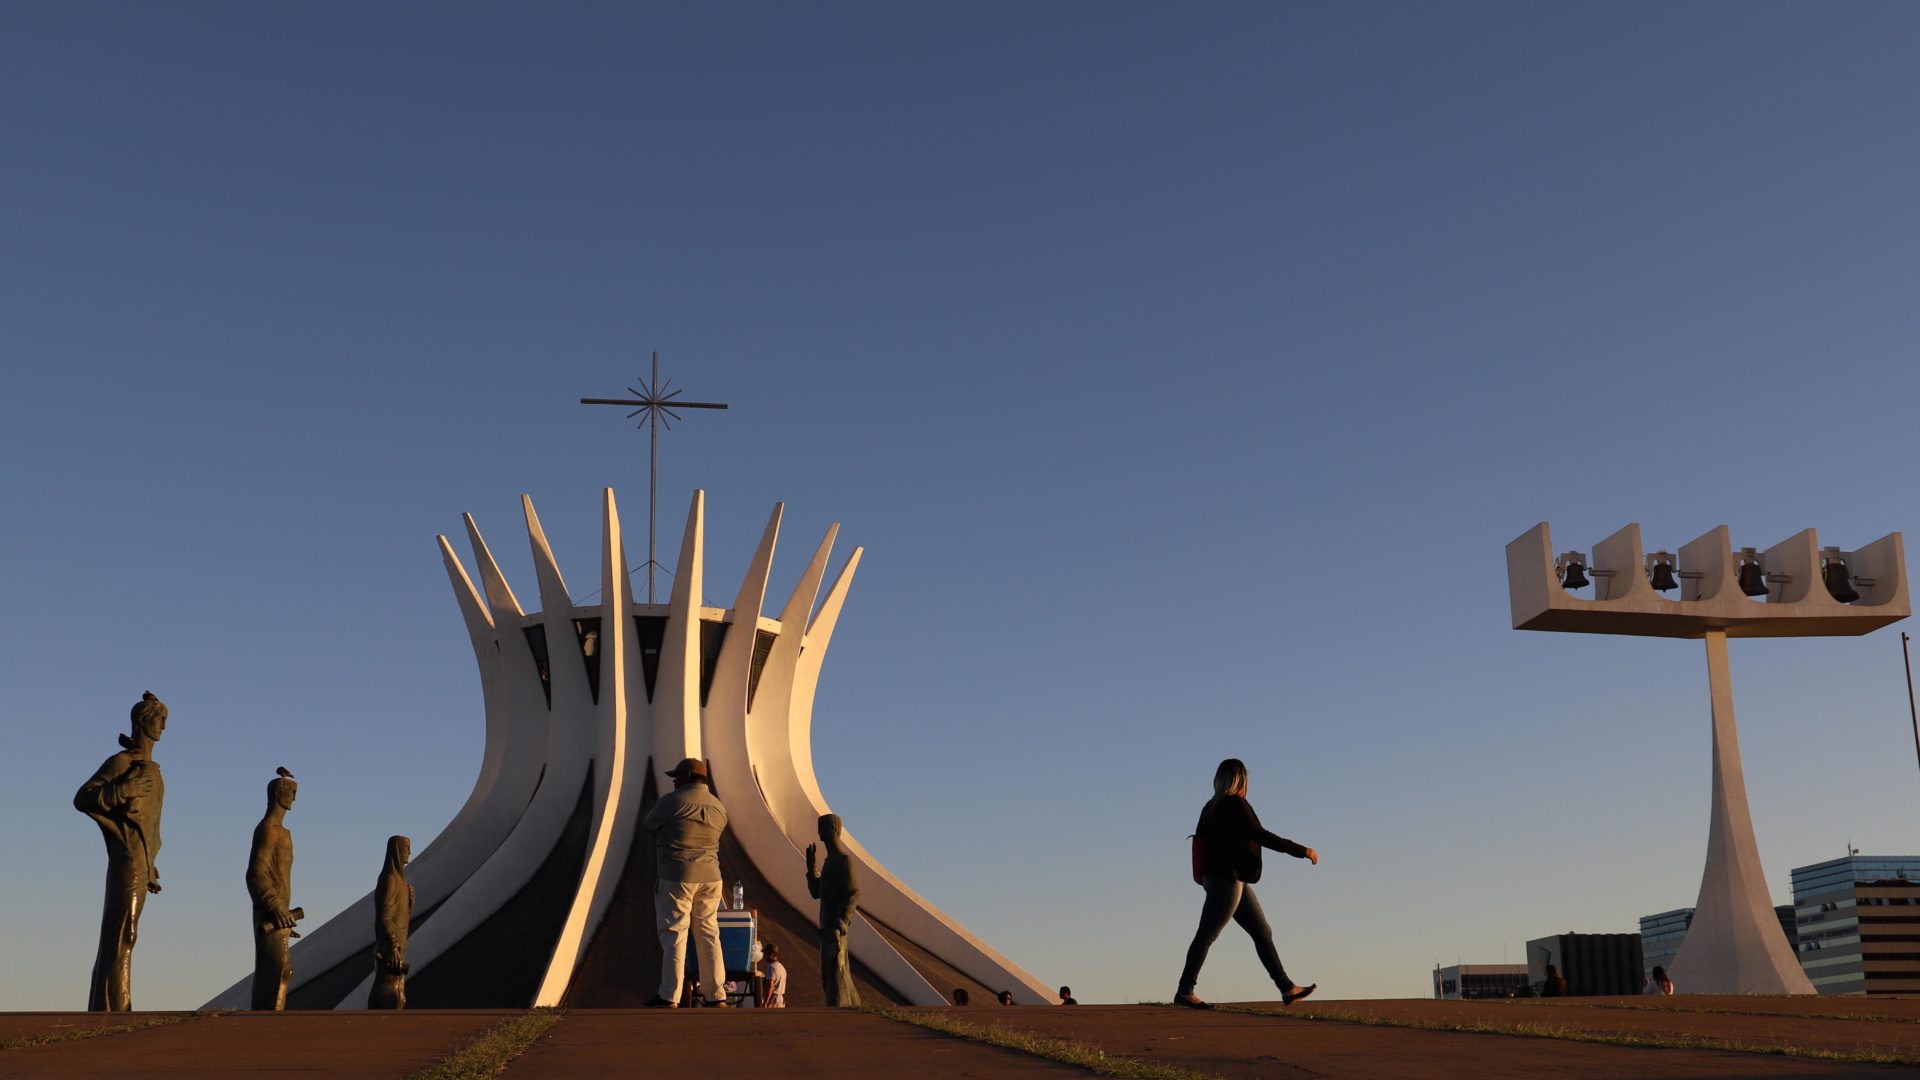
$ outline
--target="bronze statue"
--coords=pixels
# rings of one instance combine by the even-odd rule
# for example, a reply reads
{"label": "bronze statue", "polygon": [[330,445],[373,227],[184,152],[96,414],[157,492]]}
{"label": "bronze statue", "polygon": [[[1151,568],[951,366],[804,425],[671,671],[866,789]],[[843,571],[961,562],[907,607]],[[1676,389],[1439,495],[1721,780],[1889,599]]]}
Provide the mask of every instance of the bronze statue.
{"label": "bronze statue", "polygon": [[405,1009],[405,980],[410,967],[404,958],[415,897],[414,887],[406,880],[405,867],[410,858],[410,839],[402,834],[389,837],[385,862],[375,886],[375,977],[366,1008],[396,1010]]}
{"label": "bronze statue", "polygon": [[297,795],[297,784],[288,770],[280,766],[277,777],[267,785],[268,803],[266,813],[254,831],[245,882],[252,901],[252,921],[255,946],[255,962],[250,1008],[257,1010],[283,1010],[290,976],[289,938],[298,934],[293,928],[304,914],[302,909],[288,907],[293,849],[291,837],[283,822]]}
{"label": "bronze statue", "polygon": [[154,861],[161,844],[160,825],[165,786],[160,767],[151,758],[152,748],[165,729],[169,709],[149,690],[131,709],[131,734],[118,737],[123,750],[109,757],[74,796],[74,807],[99,825],[109,854],[101,929],[89,996],[88,1011],[126,1011],[131,1009],[130,966],[140,916],[148,894],[162,891]]}
{"label": "bronze statue", "polygon": [[837,814],[825,814],[818,819],[818,835],[828,850],[823,868],[816,873],[815,865],[817,844],[808,844],[806,851],[809,895],[819,900],[820,958],[825,1004],[831,1007],[858,1007],[861,1001],[851,975],[848,948],[848,935],[857,905],[859,891],[855,871],[842,846],[842,822]]}

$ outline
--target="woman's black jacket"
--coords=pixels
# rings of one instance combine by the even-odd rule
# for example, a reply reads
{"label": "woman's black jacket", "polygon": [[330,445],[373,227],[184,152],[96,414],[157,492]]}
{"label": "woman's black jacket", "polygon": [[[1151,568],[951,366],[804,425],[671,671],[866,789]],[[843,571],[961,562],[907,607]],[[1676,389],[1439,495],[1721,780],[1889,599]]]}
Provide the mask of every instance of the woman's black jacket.
{"label": "woman's black jacket", "polygon": [[1231,875],[1241,882],[1254,884],[1260,880],[1262,871],[1262,847],[1269,848],[1299,858],[1305,858],[1307,849],[1303,846],[1265,830],[1247,800],[1239,795],[1220,795],[1209,801],[1203,809],[1196,831],[1204,851],[1202,873],[1208,876]]}

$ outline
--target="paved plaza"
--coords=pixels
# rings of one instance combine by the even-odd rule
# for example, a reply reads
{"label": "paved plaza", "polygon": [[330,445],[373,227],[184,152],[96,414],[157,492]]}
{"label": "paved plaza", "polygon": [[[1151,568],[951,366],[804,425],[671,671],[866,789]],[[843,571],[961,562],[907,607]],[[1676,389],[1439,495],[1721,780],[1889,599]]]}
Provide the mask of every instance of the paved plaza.
{"label": "paved plaza", "polygon": [[[1097,1048],[1112,1057],[1230,1078],[1432,1076],[1515,1077],[1822,1077],[1894,1075],[1920,1061],[1920,999],[1796,998],[1684,996],[1670,999],[1586,998],[1551,1001],[1450,1002],[1410,1000],[1310,1002],[1280,1016],[1277,1001],[1199,1013],[1160,1005],[898,1009],[908,1020],[950,1018]],[[1065,1077],[1093,1075],[1092,1070],[871,1013],[800,1008],[722,1011],[571,1010],[505,1069],[513,1077],[634,1076],[693,1072],[706,1076],[866,1077]],[[0,1013],[0,1074],[9,1077],[177,1077],[200,1076],[407,1077],[440,1061],[515,1013],[423,1010],[396,1013],[330,1012],[93,1015],[66,1013]],[[102,1026],[157,1025],[90,1037],[71,1037]],[[52,1033],[69,1037],[35,1046],[23,1041]]]}

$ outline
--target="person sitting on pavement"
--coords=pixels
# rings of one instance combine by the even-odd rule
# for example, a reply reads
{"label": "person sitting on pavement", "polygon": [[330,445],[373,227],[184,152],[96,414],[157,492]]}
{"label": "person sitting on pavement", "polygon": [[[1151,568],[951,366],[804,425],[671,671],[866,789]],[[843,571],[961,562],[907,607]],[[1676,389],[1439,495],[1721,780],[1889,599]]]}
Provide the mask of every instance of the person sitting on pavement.
{"label": "person sitting on pavement", "polygon": [[1556,964],[1547,964],[1545,970],[1545,977],[1540,996],[1544,998],[1569,996],[1569,985],[1567,980],[1559,971]]}
{"label": "person sitting on pavement", "polygon": [[1663,966],[1656,966],[1640,992],[1644,995],[1672,995],[1676,992],[1674,983]]}

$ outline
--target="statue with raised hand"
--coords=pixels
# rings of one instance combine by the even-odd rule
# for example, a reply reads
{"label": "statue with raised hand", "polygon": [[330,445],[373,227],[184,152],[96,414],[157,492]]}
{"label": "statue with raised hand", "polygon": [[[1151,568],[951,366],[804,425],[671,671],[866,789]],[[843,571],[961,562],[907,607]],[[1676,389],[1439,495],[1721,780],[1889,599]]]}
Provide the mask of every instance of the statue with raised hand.
{"label": "statue with raised hand", "polygon": [[101,929],[89,995],[88,1011],[125,1011],[131,1009],[130,968],[139,920],[148,894],[162,891],[154,861],[161,844],[160,826],[165,784],[158,764],[151,757],[153,746],[165,729],[169,709],[149,690],[131,709],[131,734],[118,737],[122,750],[108,758],[74,796],[74,807],[98,824],[106,844],[108,861]]}
{"label": "statue with raised hand", "polygon": [[402,834],[389,837],[385,862],[375,887],[375,974],[367,1005],[369,1009],[405,1009],[405,981],[409,968],[405,956],[415,893],[413,886],[406,880],[405,868],[410,858],[410,839]]}
{"label": "statue with raised hand", "polygon": [[850,971],[848,937],[859,894],[855,871],[842,846],[842,822],[837,814],[825,814],[818,819],[818,834],[827,851],[824,866],[816,872],[816,844],[809,844],[806,849],[808,887],[810,895],[819,900],[820,963],[825,1002],[829,1007],[859,1007],[860,999]]}
{"label": "statue with raised hand", "polygon": [[253,834],[246,881],[252,904],[252,924],[255,946],[255,963],[250,1008],[257,1010],[283,1011],[291,972],[289,938],[298,935],[294,927],[305,912],[288,906],[293,849],[290,833],[283,822],[297,795],[297,784],[292,773],[282,766],[267,787],[268,802],[266,812]]}

